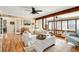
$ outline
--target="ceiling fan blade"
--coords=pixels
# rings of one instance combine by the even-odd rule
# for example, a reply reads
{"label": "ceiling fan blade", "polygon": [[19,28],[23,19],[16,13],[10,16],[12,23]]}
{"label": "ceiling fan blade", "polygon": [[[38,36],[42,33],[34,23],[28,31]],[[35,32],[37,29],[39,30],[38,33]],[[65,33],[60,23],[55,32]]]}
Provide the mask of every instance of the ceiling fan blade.
{"label": "ceiling fan blade", "polygon": [[35,14],[40,14],[38,12]]}
{"label": "ceiling fan blade", "polygon": [[42,10],[35,10],[38,12],[42,12]]}
{"label": "ceiling fan blade", "polygon": [[25,11],[33,11],[31,10],[25,9]]}
{"label": "ceiling fan blade", "polygon": [[40,14],[37,12],[32,12],[29,14]]}

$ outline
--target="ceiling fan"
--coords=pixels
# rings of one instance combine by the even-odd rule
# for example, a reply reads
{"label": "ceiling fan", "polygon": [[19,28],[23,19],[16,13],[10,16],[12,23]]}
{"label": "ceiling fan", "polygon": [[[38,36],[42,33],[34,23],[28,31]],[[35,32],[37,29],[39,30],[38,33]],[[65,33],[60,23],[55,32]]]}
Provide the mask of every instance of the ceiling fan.
{"label": "ceiling fan", "polygon": [[33,7],[31,7],[31,10],[24,10],[27,11],[31,11],[31,14],[40,14],[38,13],[43,11],[41,10],[37,10]]}

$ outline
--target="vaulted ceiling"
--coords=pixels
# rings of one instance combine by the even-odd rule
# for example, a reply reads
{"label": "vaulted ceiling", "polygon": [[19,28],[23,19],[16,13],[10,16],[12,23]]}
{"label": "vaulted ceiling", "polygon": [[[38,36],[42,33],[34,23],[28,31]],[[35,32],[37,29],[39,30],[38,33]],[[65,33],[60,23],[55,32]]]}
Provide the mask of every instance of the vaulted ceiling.
{"label": "vaulted ceiling", "polygon": [[[0,11],[6,14],[15,16],[19,16],[29,18],[36,18],[46,15],[57,12],[67,9],[75,7],[76,6],[0,6]],[[39,14],[31,14],[31,7],[35,7],[36,10],[42,10],[44,12],[40,12]]]}

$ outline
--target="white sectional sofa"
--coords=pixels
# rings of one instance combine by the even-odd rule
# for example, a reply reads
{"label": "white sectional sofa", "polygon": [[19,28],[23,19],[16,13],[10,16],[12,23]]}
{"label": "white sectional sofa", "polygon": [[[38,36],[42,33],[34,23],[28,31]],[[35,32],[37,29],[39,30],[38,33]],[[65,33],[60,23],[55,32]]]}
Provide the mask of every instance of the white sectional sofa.
{"label": "white sectional sofa", "polygon": [[[33,35],[31,36],[31,40],[30,40],[31,46],[29,46],[36,50],[37,52],[42,52],[44,51],[51,46],[55,45],[55,37],[53,36],[50,37],[48,36],[46,37],[46,39],[43,40],[36,39],[36,35]],[[28,39],[27,37],[24,37],[24,40],[26,45],[27,44],[26,40]],[[26,35],[27,36],[27,35]],[[26,47],[27,48],[27,47]],[[27,50],[27,49],[26,50]]]}
{"label": "white sectional sofa", "polygon": [[78,32],[74,34],[73,33],[69,34],[66,35],[66,37],[67,41],[73,44],[74,44],[74,45],[79,47],[79,32]]}

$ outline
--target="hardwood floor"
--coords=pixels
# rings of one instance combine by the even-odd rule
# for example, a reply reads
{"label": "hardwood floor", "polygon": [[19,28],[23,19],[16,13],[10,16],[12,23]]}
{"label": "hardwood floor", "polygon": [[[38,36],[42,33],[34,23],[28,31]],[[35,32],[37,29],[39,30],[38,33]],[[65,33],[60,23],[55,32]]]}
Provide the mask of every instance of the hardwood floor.
{"label": "hardwood floor", "polygon": [[24,45],[22,40],[22,36],[20,35],[16,35],[12,33],[7,33],[9,34],[5,34],[3,39],[2,50],[4,52],[23,52],[24,51],[23,47],[24,49]]}
{"label": "hardwood floor", "polygon": [[[9,34],[5,34],[3,40],[2,47],[2,51],[5,52],[24,52],[24,47],[23,40],[21,35],[16,35],[12,33],[7,33]],[[50,47],[46,52],[79,52],[79,48],[78,48],[66,43],[65,39],[60,38],[56,37],[56,42],[55,46]]]}
{"label": "hardwood floor", "polygon": [[0,52],[2,52],[2,38],[0,38]]}

